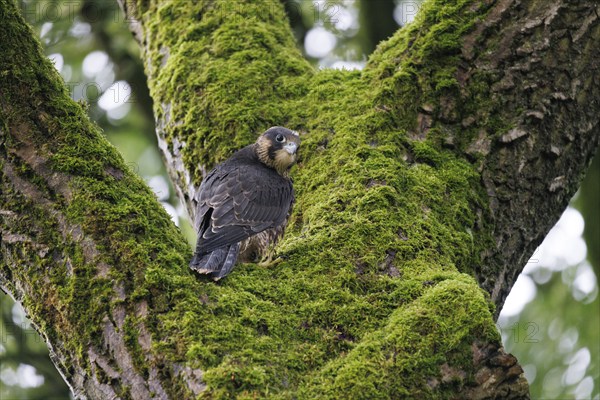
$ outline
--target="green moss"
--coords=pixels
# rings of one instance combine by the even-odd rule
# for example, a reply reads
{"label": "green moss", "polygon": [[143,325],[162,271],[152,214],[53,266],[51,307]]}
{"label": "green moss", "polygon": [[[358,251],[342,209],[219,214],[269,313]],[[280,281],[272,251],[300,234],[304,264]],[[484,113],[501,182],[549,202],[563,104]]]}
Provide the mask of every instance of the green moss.
{"label": "green moss", "polygon": [[[387,325],[370,333],[348,354],[325,365],[323,369],[313,374],[314,378],[301,392],[301,398],[335,398],[344,397],[360,399],[413,397],[450,398],[456,395],[452,382],[434,390],[429,388],[427,378],[439,374],[440,365],[453,361],[470,350],[461,348],[461,344],[469,343],[478,338],[493,341],[499,340],[495,326],[490,318],[483,296],[470,277],[455,274],[426,291],[424,295],[407,306],[400,308],[389,316]],[[461,365],[470,364],[469,360],[463,359]]]}
{"label": "green moss", "polygon": [[[296,108],[289,108],[295,100],[306,94],[306,78],[314,72],[295,47],[287,27],[278,29],[286,19],[283,11],[271,3],[248,3],[162,2],[146,10],[149,15],[157,13],[162,17],[149,19],[149,25],[158,40],[150,42],[151,47],[155,43],[161,46],[144,48],[145,56],[153,62],[148,67],[151,76],[150,87],[153,97],[163,99],[155,108],[156,116],[173,123],[165,127],[166,140],[170,143],[174,137],[186,137],[186,145],[183,150],[185,162],[190,164],[213,165],[244,145],[254,141],[256,132],[277,124],[284,124],[297,115]],[[162,23],[163,19],[177,21],[182,17],[191,15],[203,16],[186,25]],[[202,178],[195,166],[189,170],[193,172],[195,184]],[[191,108],[181,98],[197,100]]]}
{"label": "green moss", "polygon": [[[144,324],[153,337],[152,350],[158,359],[202,369],[207,387],[204,398],[345,398],[456,397],[456,381],[433,392],[426,379],[439,377],[441,362],[466,371],[472,369],[469,346],[476,340],[499,342],[488,301],[471,276],[478,270],[481,251],[489,246],[491,228],[473,210],[487,210],[478,170],[458,152],[464,132],[435,123],[421,140],[413,140],[421,105],[429,103],[437,120],[477,106],[472,103],[453,105],[439,100],[457,94],[456,70],[461,36],[470,29],[482,11],[469,7],[480,2],[436,0],[425,5],[417,20],[380,46],[365,71],[314,71],[296,50],[281,7],[264,2],[236,5],[230,2],[138,1],[148,38],[144,49],[156,114],[168,144],[185,137],[184,160],[195,184],[201,181],[201,171],[254,140],[257,134],[271,125],[286,125],[304,132],[300,163],[293,171],[297,200],[286,237],[277,250],[287,260],[273,269],[249,265],[238,266],[228,278],[216,284],[187,271],[191,250],[141,179],[135,176],[77,105],[69,100],[47,61],[36,60],[42,80],[22,70],[20,78],[30,84],[34,93],[49,93],[46,116],[32,140],[48,155],[53,172],[70,175],[69,195],[59,199],[58,206],[68,223],[76,225],[100,247],[97,259],[86,259],[86,248],[75,238],[52,237],[47,240],[66,248],[66,258],[52,265],[51,281],[63,287],[39,293],[49,301],[27,300],[27,306],[39,320],[57,303],[63,307],[52,320],[86,335],[66,339],[68,348],[81,352],[85,343],[97,341],[101,331],[101,318],[118,307],[126,308],[125,338],[138,368],[143,371],[143,355],[137,339],[137,328]],[[58,222],[27,202],[27,213],[45,218],[39,231],[56,236]],[[483,101],[487,76],[480,76],[466,91]],[[38,286],[46,271],[24,271],[22,275]],[[444,135],[458,136],[458,150],[443,147]],[[133,316],[141,302],[148,305],[147,317]],[[98,277],[99,264],[111,267],[108,276]],[[16,206],[20,198],[11,194],[2,199]],[[49,268],[47,261],[40,260],[40,269]],[[172,392],[186,392],[175,383]],[[45,325],[52,337],[61,335]],[[503,121],[481,121],[497,126]],[[125,298],[114,295],[122,288]]]}

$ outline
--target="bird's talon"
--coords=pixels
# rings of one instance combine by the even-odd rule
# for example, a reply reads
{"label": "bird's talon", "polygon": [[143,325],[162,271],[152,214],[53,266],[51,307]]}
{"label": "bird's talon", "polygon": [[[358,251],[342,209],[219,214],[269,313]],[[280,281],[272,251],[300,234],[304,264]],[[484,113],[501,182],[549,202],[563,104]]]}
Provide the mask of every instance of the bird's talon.
{"label": "bird's talon", "polygon": [[270,259],[260,262],[258,265],[261,267],[269,268],[277,265],[284,261],[283,258],[279,257],[275,259]]}

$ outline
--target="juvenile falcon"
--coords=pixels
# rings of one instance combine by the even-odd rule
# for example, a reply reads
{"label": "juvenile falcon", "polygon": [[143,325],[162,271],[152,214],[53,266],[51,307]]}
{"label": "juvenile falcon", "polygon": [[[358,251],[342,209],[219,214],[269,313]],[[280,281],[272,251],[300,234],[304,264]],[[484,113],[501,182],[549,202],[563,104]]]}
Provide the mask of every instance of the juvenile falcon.
{"label": "juvenile falcon", "polygon": [[195,225],[198,237],[194,256],[190,264],[191,268],[201,274],[207,274],[216,281],[230,273],[239,256],[243,262],[255,261],[268,255],[270,249],[283,234],[294,199],[292,182],[288,175],[290,168],[296,161],[300,139],[298,133],[282,127],[272,127],[262,134],[256,142],[236,152],[228,159],[211,170],[203,181],[196,195],[197,203]]}

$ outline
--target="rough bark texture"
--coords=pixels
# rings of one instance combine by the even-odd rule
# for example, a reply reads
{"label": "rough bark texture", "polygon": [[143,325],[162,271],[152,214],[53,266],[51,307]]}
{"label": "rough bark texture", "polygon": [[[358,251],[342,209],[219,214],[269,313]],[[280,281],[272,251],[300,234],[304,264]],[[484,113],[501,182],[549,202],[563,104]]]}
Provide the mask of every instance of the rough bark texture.
{"label": "rough bark texture", "polygon": [[22,302],[53,350],[55,362],[80,398],[189,398],[200,394],[206,398],[528,398],[527,384],[514,357],[504,354],[493,319],[524,262],[567,204],[598,144],[600,100],[597,55],[600,50],[598,7],[594,1],[429,1],[414,22],[380,46],[363,72],[313,70],[297,50],[279,2],[201,2],[150,0],[123,3],[134,34],[141,44],[156,115],[160,145],[177,189],[193,215],[193,195],[205,171],[272,125],[285,125],[303,133],[302,159],[294,173],[297,202],[287,236],[278,251],[287,260],[272,270],[244,264],[219,285],[204,281],[185,269],[190,250],[142,182],[134,177],[85,116],[80,106],[70,101],[58,77],[9,0],[1,0],[0,129],[2,259],[0,281],[3,289]]}
{"label": "rough bark texture", "polygon": [[[489,89],[471,88],[469,95],[487,99],[473,114],[456,113],[458,118],[449,122],[462,135],[468,131],[472,139],[462,144],[467,154],[480,159],[480,169],[483,182],[489,197],[495,247],[482,255],[481,268],[477,270],[478,282],[489,293],[499,310],[522,268],[558,218],[577,189],[598,145],[600,128],[598,114],[600,104],[599,21],[600,6],[597,2],[555,1],[551,2],[501,1],[465,40],[461,53],[462,61],[456,75],[461,86],[468,87],[472,81],[487,82]],[[504,125],[502,129],[483,121],[497,120]],[[450,140],[465,140],[451,135]]]}
{"label": "rough bark texture", "polygon": [[[184,239],[143,181],[128,168],[119,154],[102,136],[97,126],[90,122],[82,105],[71,101],[62,80],[10,0],[1,0],[0,5],[0,34],[1,40],[0,84],[0,288],[22,303],[39,332],[49,345],[51,357],[77,398],[107,398],[129,397],[135,399],[168,398],[167,392],[174,393],[163,369],[162,355],[154,349],[158,342],[156,334],[160,329],[157,323],[161,311],[177,297],[176,290],[152,279],[153,271],[163,270],[193,282],[185,265],[191,253]],[[172,378],[189,381],[189,390],[194,390],[194,372],[182,365],[169,363],[169,373]]]}

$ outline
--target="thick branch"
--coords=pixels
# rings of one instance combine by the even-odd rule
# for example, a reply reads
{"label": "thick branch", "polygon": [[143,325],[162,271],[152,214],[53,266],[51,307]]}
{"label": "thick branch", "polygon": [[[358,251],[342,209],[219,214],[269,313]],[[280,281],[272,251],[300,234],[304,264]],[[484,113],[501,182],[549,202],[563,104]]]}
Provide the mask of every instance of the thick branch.
{"label": "thick branch", "polygon": [[[594,60],[600,52],[600,5],[596,2],[544,2],[534,7],[514,1],[496,7],[474,33],[468,37],[462,54],[464,60],[477,65],[478,71],[461,68],[458,73],[461,84],[471,88],[483,81],[494,80],[489,90],[478,94],[488,96],[491,101],[479,110],[479,118],[506,120],[502,129],[488,129],[476,121],[465,129],[474,136],[463,148],[471,155],[482,156],[482,177],[490,200],[496,248],[483,255],[482,269],[477,274],[483,288],[491,292],[492,298],[499,306],[503,303],[518,275],[532,253],[558,219],[577,190],[597,148],[600,138],[600,79],[600,65]],[[484,51],[490,48],[503,49],[497,52]],[[498,28],[502,33],[502,38],[497,37]],[[487,144],[490,148],[489,154],[485,154]]]}
{"label": "thick branch", "polygon": [[432,2],[425,5],[417,23],[433,24],[429,34],[421,34],[423,26],[413,25],[407,29],[413,33],[398,35],[380,48],[367,70],[383,83],[384,89],[378,95],[380,107],[391,110],[390,119],[408,125],[411,140],[434,142],[471,162],[481,176],[481,183],[488,197],[485,205],[474,209],[482,228],[478,235],[489,235],[489,241],[479,238],[482,244],[474,272],[481,287],[489,292],[499,311],[511,287],[530,256],[556,221],[577,189],[598,145],[600,130],[598,117],[600,92],[599,67],[594,58],[600,51],[600,8],[595,1],[562,1],[544,2],[509,0],[497,2],[460,2],[435,10]]}
{"label": "thick branch", "polygon": [[184,267],[190,252],[183,238],[143,181],[132,173],[115,150],[101,135],[98,128],[90,122],[80,104],[71,101],[57,72],[43,54],[31,31],[17,12],[11,0],[1,0],[0,5],[0,34],[2,38],[0,68],[0,220],[1,237],[0,258],[0,287],[24,305],[31,319],[50,347],[52,359],[73,390],[76,398],[117,398],[127,393],[134,399],[165,398],[179,390],[193,391],[191,370],[163,358],[155,348],[161,340],[155,320],[165,308],[171,307],[174,294],[159,273],[168,274],[183,285],[195,282]]}
{"label": "thick branch", "polygon": [[[193,218],[195,210],[194,194],[207,170],[235,150],[254,141],[256,132],[274,125],[289,125],[292,119],[297,119],[299,100],[306,92],[306,79],[314,72],[296,47],[282,5],[278,0],[253,2],[214,1],[191,4],[176,1],[143,3],[119,0],[128,18],[132,32],[142,48],[151,95],[154,99],[159,145],[165,157],[167,167],[180,197]],[[197,101],[192,108],[188,106],[192,100]],[[206,64],[207,55],[211,62]]]}

